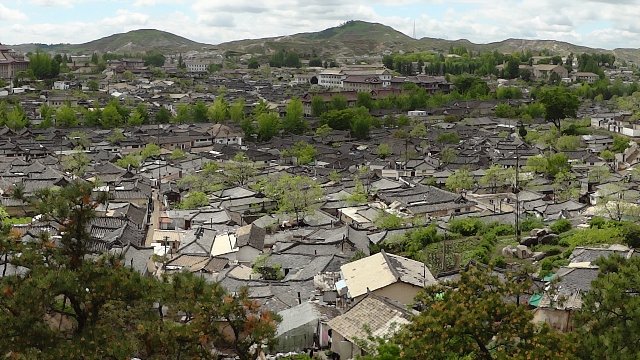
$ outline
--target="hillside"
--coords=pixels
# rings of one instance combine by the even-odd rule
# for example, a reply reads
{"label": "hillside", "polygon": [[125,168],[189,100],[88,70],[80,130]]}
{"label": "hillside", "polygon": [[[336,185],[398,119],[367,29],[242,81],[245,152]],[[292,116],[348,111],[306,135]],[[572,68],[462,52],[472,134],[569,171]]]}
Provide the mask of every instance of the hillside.
{"label": "hillside", "polygon": [[115,34],[82,44],[57,44],[53,45],[33,44],[26,44],[14,46],[17,50],[24,51],[32,51],[39,49],[46,51],[63,51],[71,53],[116,52],[114,53],[143,53],[153,50],[165,53],[174,53],[192,50],[199,50],[210,45],[202,44],[168,32],[152,29],[141,29],[122,33]]}
{"label": "hillside", "polygon": [[535,40],[511,39],[485,44],[477,44],[465,39],[451,40],[425,37],[417,40],[386,25],[361,21],[350,21],[341,25],[320,31],[268,38],[239,40],[223,43],[216,46],[199,43],[177,35],[162,31],[149,29],[136,30],[125,33],[116,34],[83,44],[57,44],[53,45],[35,44],[26,44],[12,46],[19,51],[25,52],[39,50],[54,52],[87,53],[95,52],[139,53],[154,50],[166,53],[173,53],[214,48],[232,52],[269,55],[281,49],[292,50],[306,56],[314,54],[325,57],[349,57],[367,55],[379,55],[386,51],[440,51],[445,52],[452,46],[464,46],[475,51],[497,51],[506,53],[519,51],[548,49],[554,53],[565,55],[570,53],[595,52],[612,52],[620,59],[640,63],[640,49],[618,49],[612,50],[596,49],[553,40]]}

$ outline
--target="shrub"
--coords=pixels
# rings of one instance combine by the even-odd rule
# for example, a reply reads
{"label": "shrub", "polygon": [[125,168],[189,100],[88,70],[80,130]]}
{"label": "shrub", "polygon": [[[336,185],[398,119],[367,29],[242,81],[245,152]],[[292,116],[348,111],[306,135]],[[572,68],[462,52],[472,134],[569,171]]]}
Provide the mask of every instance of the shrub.
{"label": "shrub", "polygon": [[563,233],[570,230],[572,227],[572,225],[570,221],[566,219],[560,219],[550,224],[550,228],[554,233],[559,234]]}
{"label": "shrub", "polygon": [[529,216],[522,220],[520,224],[520,230],[523,232],[528,232],[534,229],[539,228],[543,228],[544,224],[542,220],[536,217],[533,216]]}
{"label": "shrub", "polygon": [[464,219],[454,219],[449,222],[449,230],[455,233],[460,234],[464,236],[471,236],[479,234],[483,230],[484,225],[479,219],[473,218],[466,218]]}

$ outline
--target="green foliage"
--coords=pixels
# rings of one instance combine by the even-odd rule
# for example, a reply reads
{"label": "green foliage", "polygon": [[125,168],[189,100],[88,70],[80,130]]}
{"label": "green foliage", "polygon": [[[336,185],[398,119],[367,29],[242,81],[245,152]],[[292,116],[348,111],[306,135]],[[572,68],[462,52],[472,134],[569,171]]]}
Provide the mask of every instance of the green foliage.
{"label": "green foliage", "polygon": [[526,166],[533,172],[544,174],[552,178],[556,177],[559,173],[571,171],[571,166],[568,161],[568,157],[563,153],[548,153],[544,156],[540,155],[531,157],[527,159]]}
{"label": "green foliage", "polygon": [[402,228],[404,225],[404,219],[394,214],[382,211],[381,211],[378,216],[375,220],[374,223],[377,228],[385,230],[390,230]]}
{"label": "green foliage", "polygon": [[140,151],[140,155],[144,161],[145,160],[151,158],[158,157],[161,153],[161,149],[157,144],[149,143]]}
{"label": "green foliage", "polygon": [[516,118],[518,115],[518,109],[506,103],[499,103],[495,108],[495,114],[497,117],[504,118]]}
{"label": "green foliage", "polygon": [[298,165],[303,165],[308,164],[314,161],[317,155],[317,151],[314,146],[305,142],[301,141],[296,143],[295,143],[293,147],[284,151],[284,156],[292,156],[296,158]]}
{"label": "green foliage", "polygon": [[228,105],[222,96],[217,96],[214,101],[214,102],[208,109],[207,113],[209,120],[216,123],[220,123],[224,121],[228,118],[229,109]]}
{"label": "green foliage", "polygon": [[453,132],[444,132],[440,134],[439,134],[437,138],[438,143],[451,144],[457,144],[460,142],[460,138],[458,134]]}
{"label": "green foliage", "polygon": [[123,115],[119,112],[118,107],[115,103],[111,102],[103,109],[102,113],[101,124],[103,128],[110,129],[122,126],[123,122]]}
{"label": "green foliage", "polygon": [[475,218],[457,218],[452,220],[448,223],[450,231],[456,233],[460,234],[464,236],[473,236],[478,234],[484,229],[484,224],[479,219]]}
{"label": "green foliage", "polygon": [[544,224],[542,220],[540,218],[533,216],[528,216],[521,220],[520,225],[520,230],[523,232],[528,232],[534,229],[537,229],[544,228]]}
{"label": "green foliage", "polygon": [[87,167],[90,163],[89,157],[80,149],[76,149],[76,152],[70,155],[65,156],[62,160],[62,164],[64,169],[69,172],[78,177],[84,176]]}
{"label": "green foliage", "polygon": [[123,168],[128,169],[129,167],[134,168],[139,168],[141,164],[141,159],[139,155],[133,154],[129,154],[116,161],[116,165],[117,165]]}
{"label": "green foliage", "polygon": [[74,127],[78,125],[78,120],[75,111],[72,107],[66,104],[59,108],[56,112],[56,125],[62,127]]}
{"label": "green foliage", "polygon": [[116,128],[115,130],[114,128],[106,139],[111,144],[116,144],[120,142],[125,140],[126,138],[122,129]]}
{"label": "green foliage", "polygon": [[176,149],[172,151],[169,157],[170,160],[175,161],[181,160],[186,158],[187,156],[186,152],[180,149]]}
{"label": "green foliage", "polygon": [[575,118],[580,102],[577,96],[573,94],[567,89],[563,87],[558,86],[542,89],[537,95],[537,99],[545,106],[545,119],[555,124],[557,129],[561,129],[561,120],[568,118]]}
{"label": "green foliage", "polygon": [[491,187],[493,193],[495,193],[497,186],[508,185],[515,183],[515,169],[506,169],[499,165],[495,164],[489,167],[485,172],[485,174],[479,179],[479,183],[483,186],[487,186]]}
{"label": "green foliage", "polygon": [[318,117],[325,113],[328,110],[325,102],[323,98],[319,96],[315,95],[316,96],[313,96],[311,101],[312,115],[316,117]]}
{"label": "green foliage", "polygon": [[623,153],[626,149],[630,147],[629,139],[627,137],[620,135],[615,134],[614,136],[613,134],[613,143],[610,149],[616,153]]}
{"label": "green foliage", "polygon": [[474,180],[470,172],[466,169],[462,168],[457,170],[446,179],[445,185],[447,190],[455,192],[461,192],[465,190],[471,190],[474,185]]}
{"label": "green foliage", "polygon": [[284,174],[273,180],[265,184],[265,193],[271,198],[277,201],[279,212],[286,213],[295,213],[296,217],[296,223],[300,224],[300,220],[306,215],[318,208],[320,204],[324,199],[324,192],[317,182],[310,178],[305,176]]}
{"label": "green foliage", "polygon": [[302,101],[299,99],[295,98],[290,100],[287,106],[286,110],[286,114],[282,121],[282,128],[285,133],[298,134],[303,134],[307,128],[307,124],[304,118],[304,113]]}
{"label": "green foliage", "polygon": [[209,198],[204,192],[194,191],[186,194],[180,202],[177,207],[180,209],[195,209],[210,205],[209,204]]}
{"label": "green foliage", "polygon": [[[385,342],[385,347],[373,352],[381,355],[398,354],[397,359],[417,359],[429,354],[430,359],[521,359],[536,358],[573,359],[573,345],[565,335],[555,332],[548,327],[536,325],[532,321],[533,315],[527,308],[512,300],[524,297],[531,285],[529,278],[508,273],[504,280],[488,271],[473,267],[461,273],[460,279],[452,283],[428,287],[417,296],[416,300],[422,310],[389,341]],[[399,353],[390,343],[401,349]]]}
{"label": "green foliage", "polygon": [[631,359],[637,358],[637,350],[634,344],[640,342],[640,317],[637,312],[640,307],[640,299],[637,295],[638,284],[640,284],[640,258],[634,256],[628,260],[618,256],[603,258],[598,263],[601,270],[598,276],[591,285],[591,290],[582,295],[582,306],[575,316],[575,325],[578,347],[578,355],[584,359],[590,358]]}
{"label": "green foliage", "polygon": [[244,98],[240,98],[235,101],[229,106],[229,117],[231,121],[237,124],[241,123],[244,120],[245,116],[244,110],[245,108],[245,103]]}
{"label": "green foliage", "polygon": [[41,80],[48,79],[52,79],[58,76],[60,71],[60,64],[57,60],[50,58],[52,57],[48,54],[40,52],[36,52],[29,56],[29,72],[33,74],[37,79]]}
{"label": "green foliage", "polygon": [[298,53],[293,52],[282,49],[277,52],[273,54],[269,62],[269,66],[278,68],[285,67],[291,67],[300,68],[301,64]]}
{"label": "green foliage", "polygon": [[554,233],[559,234],[569,231],[572,227],[572,225],[570,221],[566,219],[560,219],[553,222],[550,226],[550,228]]}
{"label": "green foliage", "polygon": [[377,154],[381,159],[385,159],[387,157],[392,154],[392,150],[390,146],[389,145],[385,143],[381,143],[377,148]]}
{"label": "green foliage", "polygon": [[156,113],[155,118],[155,122],[159,124],[164,124],[170,122],[172,115],[170,111],[164,107],[161,107]]}
{"label": "green foliage", "polygon": [[560,151],[574,151],[579,149],[582,145],[581,139],[577,136],[563,135],[558,138],[556,142],[556,149]]}
{"label": "green foliage", "polygon": [[279,116],[275,113],[269,112],[258,115],[257,120],[257,126],[256,131],[259,141],[268,141],[278,134],[281,126]]}

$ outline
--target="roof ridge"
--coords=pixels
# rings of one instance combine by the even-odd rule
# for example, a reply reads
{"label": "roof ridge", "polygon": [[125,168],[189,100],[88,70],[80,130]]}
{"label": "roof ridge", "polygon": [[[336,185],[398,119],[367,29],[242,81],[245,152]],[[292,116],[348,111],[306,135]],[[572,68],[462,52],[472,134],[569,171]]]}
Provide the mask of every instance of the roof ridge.
{"label": "roof ridge", "polygon": [[381,249],[381,253],[386,263],[395,279],[399,281],[401,278],[401,276],[399,272],[393,266],[389,259],[389,258],[388,254],[383,250],[385,249]]}

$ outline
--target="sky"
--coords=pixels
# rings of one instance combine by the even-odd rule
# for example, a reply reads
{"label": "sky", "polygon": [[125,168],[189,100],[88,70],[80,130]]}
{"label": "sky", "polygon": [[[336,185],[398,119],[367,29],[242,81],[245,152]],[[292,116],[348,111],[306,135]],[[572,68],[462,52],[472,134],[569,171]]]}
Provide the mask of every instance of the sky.
{"label": "sky", "polygon": [[413,37],[414,27],[416,37],[434,37],[452,40],[464,38],[476,43],[485,43],[512,38],[561,40],[580,45],[610,49],[621,47],[640,48],[640,0],[488,0],[268,0],[0,0],[0,44],[40,43],[83,43],[116,33],[143,28],[152,28],[168,31],[195,41],[212,44],[241,39],[288,35],[301,32],[319,31],[342,23],[348,20],[360,20],[383,23]]}

